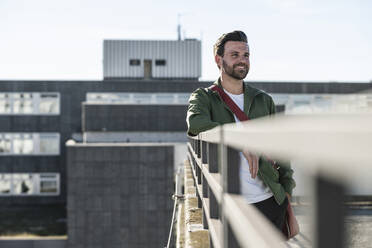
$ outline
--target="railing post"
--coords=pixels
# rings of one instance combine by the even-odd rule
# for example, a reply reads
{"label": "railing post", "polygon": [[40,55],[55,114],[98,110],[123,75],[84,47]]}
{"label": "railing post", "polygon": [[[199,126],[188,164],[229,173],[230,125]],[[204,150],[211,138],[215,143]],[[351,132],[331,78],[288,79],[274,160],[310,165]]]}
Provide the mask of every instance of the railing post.
{"label": "railing post", "polygon": [[217,219],[219,218],[219,206],[216,198],[214,194],[211,190],[209,186],[208,188],[208,193],[210,201],[209,212],[210,218]]}
{"label": "railing post", "polygon": [[197,178],[197,184],[201,184],[201,180],[202,172],[200,167],[198,166],[196,166]]}
{"label": "railing post", "polygon": [[[222,153],[220,157],[221,161],[221,165],[223,182],[223,192],[231,194],[240,194],[240,179],[239,174],[240,160],[240,156],[239,152],[235,149],[223,145],[221,148],[221,153]],[[225,216],[223,214],[222,218],[223,230],[223,247],[228,248],[238,248],[239,246],[234,234]]]}
{"label": "railing post", "polygon": [[201,140],[197,139],[196,142],[196,150],[197,158],[199,158],[200,160],[201,156]]}
{"label": "railing post", "polygon": [[208,143],[207,150],[208,148],[208,154],[207,161],[210,173],[218,173],[218,145],[213,143]]}
{"label": "railing post", "polygon": [[202,221],[203,225],[203,229],[208,229],[209,228],[208,223],[204,209],[203,208],[202,214],[203,218]]}
{"label": "railing post", "polygon": [[320,248],[331,247],[338,247],[342,248],[345,247],[345,228],[344,224],[345,218],[345,214],[344,197],[345,189],[342,184],[331,180],[320,175],[315,177],[316,183],[316,194],[317,198],[316,205],[316,221],[315,230],[316,236],[316,247]]}
{"label": "railing post", "polygon": [[239,194],[240,192],[240,179],[239,175],[240,161],[240,156],[239,151],[230,147],[227,147],[227,162],[225,170],[226,174],[224,178],[224,192],[229,193]]}
{"label": "railing post", "polygon": [[207,159],[207,155],[208,157],[207,152],[208,152],[207,149],[207,142],[203,141],[201,141],[201,151],[202,157],[201,155],[202,163],[202,164],[206,164],[208,162]]}
{"label": "railing post", "polygon": [[202,200],[200,195],[197,190],[196,196],[197,194],[198,208],[202,208],[203,204],[202,206]]}
{"label": "railing post", "polygon": [[[204,175],[202,175],[202,196],[203,198],[208,198],[208,182],[206,180]],[[204,206],[202,210],[203,216],[203,227],[204,229],[208,229],[208,225],[205,213],[206,209],[204,209]],[[206,199],[202,199],[204,200]]]}
{"label": "railing post", "polygon": [[[219,205],[215,196],[213,192],[209,186],[208,186],[209,204],[209,215],[210,219],[219,219]],[[210,247],[213,248],[214,246],[212,238],[210,238]]]}
{"label": "railing post", "polygon": [[202,190],[203,196],[204,198],[208,198],[208,182],[206,180],[204,175],[202,175]]}

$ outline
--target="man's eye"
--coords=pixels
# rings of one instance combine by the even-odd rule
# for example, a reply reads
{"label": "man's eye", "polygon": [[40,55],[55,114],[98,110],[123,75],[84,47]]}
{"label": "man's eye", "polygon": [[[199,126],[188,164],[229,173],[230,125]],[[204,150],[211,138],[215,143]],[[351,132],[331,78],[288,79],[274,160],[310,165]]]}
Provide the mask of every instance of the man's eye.
{"label": "man's eye", "polygon": [[239,55],[235,54],[232,54],[232,57],[237,57]]}

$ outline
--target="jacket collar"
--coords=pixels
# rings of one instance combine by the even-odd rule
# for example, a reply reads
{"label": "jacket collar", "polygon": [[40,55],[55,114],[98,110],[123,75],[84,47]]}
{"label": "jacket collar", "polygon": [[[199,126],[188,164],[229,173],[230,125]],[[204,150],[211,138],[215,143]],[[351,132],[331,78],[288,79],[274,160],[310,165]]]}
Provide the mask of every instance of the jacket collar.
{"label": "jacket collar", "polygon": [[[248,83],[243,81],[244,100],[244,113],[248,115],[249,117],[249,112],[252,104],[253,102],[254,97],[262,93],[264,93],[260,90],[250,86]],[[212,84],[216,85],[222,89],[223,89],[220,78],[219,78]],[[217,94],[219,98],[219,94],[216,92],[213,93]],[[225,103],[225,105],[231,112],[231,111]],[[224,101],[221,99],[220,97],[221,101]]]}

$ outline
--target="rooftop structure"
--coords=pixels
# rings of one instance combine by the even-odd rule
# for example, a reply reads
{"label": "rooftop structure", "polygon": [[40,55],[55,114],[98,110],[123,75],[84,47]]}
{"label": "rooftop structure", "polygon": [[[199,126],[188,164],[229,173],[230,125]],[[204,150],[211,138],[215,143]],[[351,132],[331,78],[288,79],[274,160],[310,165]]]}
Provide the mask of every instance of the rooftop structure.
{"label": "rooftop structure", "polygon": [[104,40],[103,58],[103,71],[104,79],[191,79],[195,80],[201,77],[201,41],[194,39],[187,39],[183,40]]}

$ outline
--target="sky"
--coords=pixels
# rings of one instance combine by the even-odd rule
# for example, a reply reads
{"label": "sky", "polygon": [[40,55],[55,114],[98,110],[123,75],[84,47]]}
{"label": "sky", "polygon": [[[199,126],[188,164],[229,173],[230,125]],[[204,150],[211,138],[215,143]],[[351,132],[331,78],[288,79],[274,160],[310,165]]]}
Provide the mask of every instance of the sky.
{"label": "sky", "polygon": [[0,0],[0,80],[103,80],[102,54],[103,39],[177,39],[177,29],[178,15],[182,28],[182,34],[187,38],[202,39],[202,80],[215,80],[219,73],[213,59],[213,45],[221,34],[235,30],[242,30],[247,34],[251,51],[251,68],[247,81],[290,81],[327,82],[331,81],[346,82],[370,82],[372,78],[372,0],[238,0],[234,1],[204,0],[130,0],[107,0],[103,1],[89,0]]}

